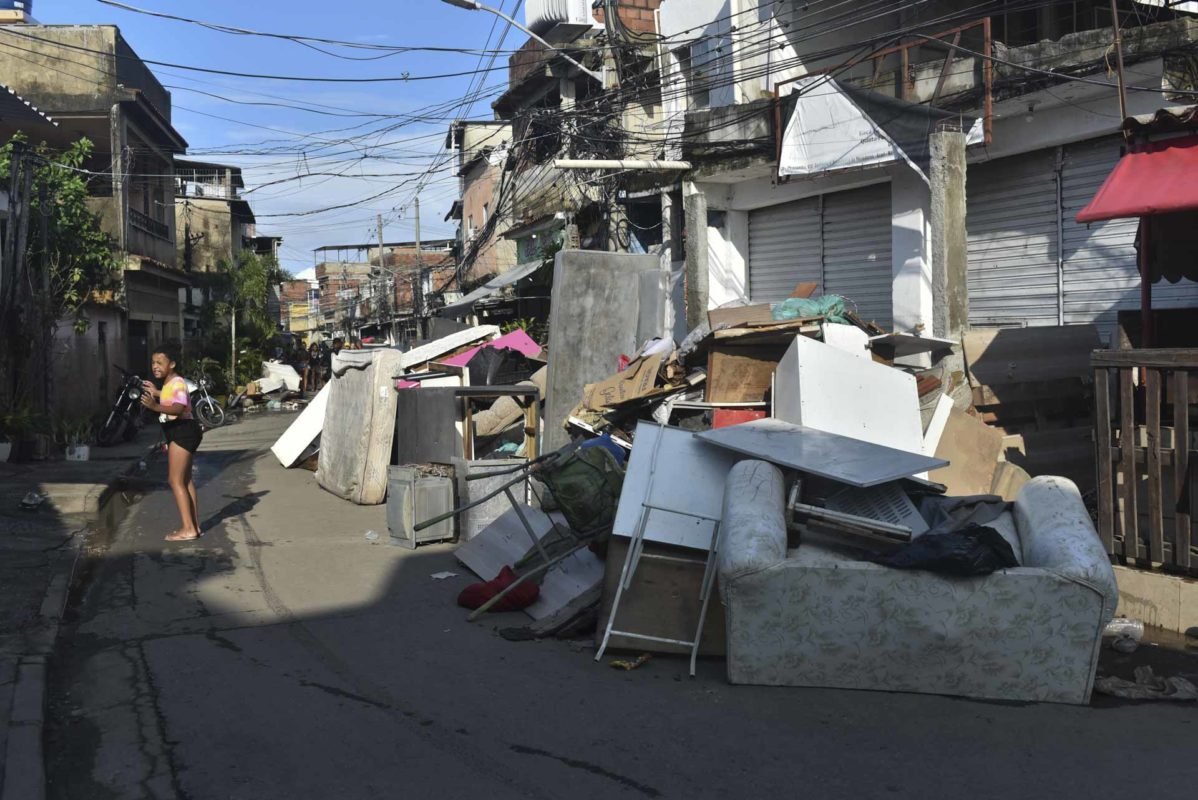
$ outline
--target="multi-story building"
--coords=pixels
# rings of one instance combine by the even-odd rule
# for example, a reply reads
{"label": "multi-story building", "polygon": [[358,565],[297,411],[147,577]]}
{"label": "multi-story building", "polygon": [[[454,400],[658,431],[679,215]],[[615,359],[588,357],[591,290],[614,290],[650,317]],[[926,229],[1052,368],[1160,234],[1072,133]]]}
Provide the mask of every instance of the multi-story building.
{"label": "multi-story building", "polygon": [[459,198],[444,219],[459,222],[458,236],[460,280],[464,286],[471,286],[486,278],[502,274],[517,265],[515,244],[503,236],[512,225],[508,216],[495,212],[502,204],[507,187],[504,168],[511,140],[511,125],[503,121],[459,120],[451,124],[446,140],[446,147],[457,152],[457,175],[460,187]]}
{"label": "multi-story building", "polygon": [[[115,361],[138,367],[148,362],[150,351],[158,342],[181,337],[182,323],[179,295],[191,285],[179,265],[176,251],[173,155],[184,152],[187,143],[171,123],[171,97],[113,25],[3,25],[4,48],[0,48],[0,73],[9,87],[54,119],[63,138],[71,142],[86,137],[95,147],[85,167],[99,177],[89,181],[92,208],[124,257],[121,287],[114,301],[124,313],[118,324],[123,331],[106,331],[108,355],[98,361]],[[120,353],[112,350],[114,342],[124,342]],[[99,374],[97,384],[108,382]]]}
{"label": "multi-story building", "polygon": [[[887,327],[944,331],[945,275],[964,275],[954,304],[967,297],[967,322],[975,325],[1018,326],[1094,323],[1109,333],[1118,311],[1137,306],[1136,221],[1077,224],[1075,214],[1090,199],[1123,152],[1122,119],[1191,100],[1196,84],[1192,55],[1198,18],[1158,3],[1116,2],[1128,90],[1121,108],[1110,0],[1038,4],[951,2],[905,4],[864,15],[847,14],[839,2],[663,0],[660,16],[665,57],[663,93],[670,146],[694,165],[686,176],[688,284],[702,309],[734,300],[777,301],[803,281],[851,299],[863,317]],[[1198,286],[1184,280],[1155,289],[1157,307],[1195,304]]]}
{"label": "multi-story building", "polygon": [[327,246],[316,249],[316,278],[319,290],[322,329],[326,333],[336,335],[392,335],[397,329],[415,334],[418,320],[428,314],[428,298],[440,292],[456,273],[455,239],[423,240],[418,249],[415,242],[384,243],[381,251],[377,242]]}

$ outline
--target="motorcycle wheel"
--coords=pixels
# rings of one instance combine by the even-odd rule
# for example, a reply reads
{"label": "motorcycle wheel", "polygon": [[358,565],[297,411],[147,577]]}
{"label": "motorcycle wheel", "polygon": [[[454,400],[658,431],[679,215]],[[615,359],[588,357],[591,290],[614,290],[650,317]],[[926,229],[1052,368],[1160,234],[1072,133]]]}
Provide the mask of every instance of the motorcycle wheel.
{"label": "motorcycle wheel", "polygon": [[124,416],[114,412],[109,415],[105,423],[96,436],[97,444],[106,447],[111,446],[120,440],[125,431],[128,426]]}
{"label": "motorcycle wheel", "polygon": [[200,400],[195,407],[195,413],[200,422],[207,428],[214,428],[219,427],[225,423],[226,419],[224,410],[216,401],[207,397]]}

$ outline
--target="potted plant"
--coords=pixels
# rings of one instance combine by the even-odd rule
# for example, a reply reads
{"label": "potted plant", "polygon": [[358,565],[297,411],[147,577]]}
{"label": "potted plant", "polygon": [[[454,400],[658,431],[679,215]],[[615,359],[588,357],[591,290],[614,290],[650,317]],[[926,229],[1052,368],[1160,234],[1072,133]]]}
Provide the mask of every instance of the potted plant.
{"label": "potted plant", "polygon": [[67,461],[88,461],[90,457],[90,444],[94,436],[94,428],[92,423],[88,418],[64,418],[57,427],[57,440],[65,449],[65,453]]}
{"label": "potted plant", "polygon": [[0,418],[0,425],[3,429],[3,437],[7,444],[7,453],[0,453],[5,456],[3,460],[28,460],[32,455],[33,434],[36,426],[33,412],[27,407],[9,408]]}

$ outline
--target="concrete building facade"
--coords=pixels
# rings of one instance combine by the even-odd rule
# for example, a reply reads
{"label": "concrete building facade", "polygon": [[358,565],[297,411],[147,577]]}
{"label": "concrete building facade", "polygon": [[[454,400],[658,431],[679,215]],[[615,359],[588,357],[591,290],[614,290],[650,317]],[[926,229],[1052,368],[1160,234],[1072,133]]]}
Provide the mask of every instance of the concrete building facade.
{"label": "concrete building facade", "polygon": [[[184,152],[187,143],[171,124],[171,97],[113,25],[30,25],[6,26],[7,47],[0,50],[0,73],[10,87],[55,119],[64,135],[71,140],[87,137],[95,147],[86,167],[107,178],[91,182],[91,206],[124,255],[123,286],[117,301],[125,312],[124,352],[110,352],[111,358],[137,368],[148,362],[151,349],[164,340],[181,338],[182,322],[179,295],[191,285],[177,260],[175,235],[173,155]],[[110,346],[121,337],[106,338]]]}
{"label": "concrete building facade", "polygon": [[[852,299],[863,316],[887,328],[936,330],[939,303],[934,251],[945,231],[933,229],[936,196],[951,188],[934,182],[957,173],[941,170],[936,178],[901,159],[856,168],[830,169],[794,178],[778,175],[786,135],[803,130],[802,91],[830,92],[830,79],[914,106],[933,106],[979,122],[982,139],[955,155],[966,201],[961,253],[967,262],[968,322],[975,325],[1019,326],[1095,323],[1109,333],[1118,311],[1138,304],[1134,221],[1079,226],[1072,217],[1093,195],[1122,153],[1120,104],[1114,78],[1105,73],[1113,35],[1109,26],[1109,3],[1076,3],[1024,13],[978,18],[967,3],[937,2],[840,27],[831,25],[832,3],[687,2],[664,0],[661,32],[671,39],[665,78],[668,118],[683,129],[680,149],[697,167],[688,177],[687,203],[705,208],[688,257],[693,272],[702,260],[706,283],[705,308],[736,300],[756,302],[783,300],[798,281],[816,281],[822,291]],[[1198,29],[1193,16],[1141,6],[1120,17],[1129,83],[1127,114],[1149,114],[1193,90],[1192,70],[1182,69]],[[1157,289],[1160,307],[1198,304],[1198,287],[1185,281]],[[767,54],[773,66],[762,69],[761,57]]]}

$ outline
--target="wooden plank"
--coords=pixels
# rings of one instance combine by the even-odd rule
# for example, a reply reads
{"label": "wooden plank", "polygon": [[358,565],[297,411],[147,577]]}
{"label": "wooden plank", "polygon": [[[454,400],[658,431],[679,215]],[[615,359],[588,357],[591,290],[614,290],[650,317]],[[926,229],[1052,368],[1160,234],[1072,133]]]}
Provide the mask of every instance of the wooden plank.
{"label": "wooden plank", "polygon": [[936,457],[950,461],[949,466],[929,472],[929,480],[946,485],[948,494],[958,496],[989,494],[992,488],[999,455],[1002,451],[1003,435],[999,430],[989,427],[979,420],[960,410],[953,409],[936,449]]}
{"label": "wooden plank", "polygon": [[774,323],[770,304],[753,305],[728,308],[713,309],[708,312],[708,321],[712,331],[723,328],[736,327],[756,323]]}
{"label": "wooden plank", "polygon": [[1137,559],[1139,542],[1134,432],[1135,428],[1134,395],[1131,369],[1120,369],[1119,374],[1120,390],[1119,394],[1121,443],[1120,473],[1122,480],[1120,488],[1123,504],[1124,557],[1133,560]]}
{"label": "wooden plank", "polygon": [[1113,479],[1113,463],[1111,455],[1111,426],[1109,373],[1106,368],[1096,368],[1094,372],[1096,455],[1098,506],[1098,533],[1109,555],[1116,554],[1114,538],[1114,517],[1115,513]]}
{"label": "wooden plank", "polygon": [[1091,359],[1094,366],[1122,367],[1151,367],[1169,369],[1198,369],[1198,348],[1185,348],[1163,349],[1109,350],[1104,350],[1093,352]]}
{"label": "wooden plank", "polygon": [[1191,565],[1191,522],[1189,468],[1190,459],[1189,446],[1189,373],[1174,372],[1174,391],[1173,395],[1174,411],[1174,472],[1175,512],[1174,562],[1179,568],[1188,569]]}
{"label": "wooden plank", "polygon": [[765,400],[770,389],[774,372],[788,347],[788,343],[741,346],[719,344],[712,346],[708,355],[706,392],[705,401],[716,404],[725,403],[756,402]]}
{"label": "wooden plank", "polygon": [[963,349],[971,385],[995,387],[1004,385],[1059,380],[1067,378],[1087,379],[1090,374],[1090,355],[1102,345],[1096,326],[1091,325],[1057,327],[1036,327],[1017,329],[974,329],[963,336]]}
{"label": "wooden plank", "polygon": [[799,282],[789,297],[794,298],[806,299],[812,297],[819,288],[818,282]]}
{"label": "wooden plank", "polygon": [[1161,410],[1161,372],[1157,369],[1147,369],[1145,378],[1146,400],[1147,461],[1146,468],[1148,481],[1147,492],[1149,527],[1149,556],[1153,566],[1162,564],[1164,560],[1163,541],[1163,526],[1161,476],[1160,424]]}

